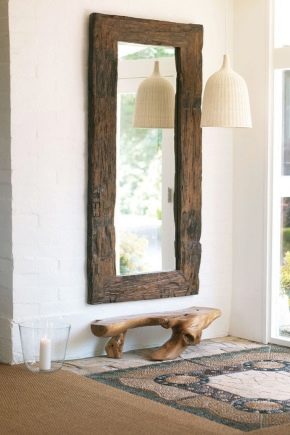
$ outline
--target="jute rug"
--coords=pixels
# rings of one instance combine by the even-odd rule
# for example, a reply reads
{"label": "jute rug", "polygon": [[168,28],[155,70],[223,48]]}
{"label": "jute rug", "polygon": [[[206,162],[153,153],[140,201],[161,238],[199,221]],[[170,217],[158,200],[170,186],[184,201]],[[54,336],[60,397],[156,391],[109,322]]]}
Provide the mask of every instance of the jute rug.
{"label": "jute rug", "polygon": [[218,423],[230,428],[246,432],[254,431],[260,428],[268,428],[269,433],[283,433],[283,429],[290,435],[290,427],[285,428],[283,425],[290,423],[290,349],[274,346],[266,346],[258,349],[222,354],[214,356],[180,360],[134,368],[90,375],[92,379],[133,394],[137,397],[145,397],[168,406],[206,419],[205,421]]}
{"label": "jute rug", "polygon": [[32,373],[22,366],[9,366],[0,363],[0,434],[31,435],[156,435],[206,435],[221,434],[225,435],[239,433],[221,425],[204,419],[125,392],[97,382],[76,374],[63,371],[50,374],[38,374]]}

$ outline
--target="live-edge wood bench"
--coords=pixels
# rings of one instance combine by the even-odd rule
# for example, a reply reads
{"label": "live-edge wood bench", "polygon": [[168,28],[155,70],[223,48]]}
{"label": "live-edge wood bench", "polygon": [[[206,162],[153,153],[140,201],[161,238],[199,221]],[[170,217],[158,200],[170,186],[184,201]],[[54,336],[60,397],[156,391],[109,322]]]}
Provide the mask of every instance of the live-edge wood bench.
{"label": "live-edge wood bench", "polygon": [[213,321],[221,315],[220,309],[200,307],[191,307],[186,309],[162,313],[158,313],[111,318],[94,321],[91,325],[91,329],[94,335],[98,337],[111,337],[105,348],[108,356],[114,358],[121,358],[125,337],[127,330],[139,327],[159,325],[167,329],[172,328],[172,334],[169,340],[164,343],[159,349],[152,351],[150,358],[153,360],[165,360],[177,358],[188,345],[199,344],[203,329],[207,328]]}

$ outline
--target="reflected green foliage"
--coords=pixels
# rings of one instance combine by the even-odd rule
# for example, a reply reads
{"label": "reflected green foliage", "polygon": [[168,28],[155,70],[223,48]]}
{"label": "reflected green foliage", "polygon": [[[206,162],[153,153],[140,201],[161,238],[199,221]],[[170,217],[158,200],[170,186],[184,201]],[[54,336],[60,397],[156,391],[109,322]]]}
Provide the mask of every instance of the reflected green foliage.
{"label": "reflected green foliage", "polygon": [[283,228],[282,231],[282,240],[283,256],[288,252],[286,251],[290,251],[290,228]]}
{"label": "reflected green foliage", "polygon": [[281,247],[283,260],[282,262],[280,274],[280,286],[282,293],[286,295],[290,298],[290,198],[286,197],[281,199],[282,221],[282,225],[283,225],[281,233]]}
{"label": "reflected green foliage", "polygon": [[131,94],[123,94],[121,98],[120,141],[120,145],[118,166],[120,205],[120,212],[123,214],[143,215],[156,218],[161,219],[161,215],[162,161],[161,147],[162,137],[162,129],[137,129],[132,127],[135,99],[135,95]]}
{"label": "reflected green foliage", "polygon": [[283,197],[285,198],[281,198],[281,205],[283,224],[283,226],[286,230],[286,228],[290,228],[290,198],[288,197]]}
{"label": "reflected green foliage", "polygon": [[281,242],[283,259],[287,252],[288,251],[290,251],[290,198],[288,197],[283,197],[285,198],[281,198],[281,211],[282,221],[281,238]]}
{"label": "reflected green foliage", "polygon": [[283,293],[290,297],[290,251],[287,251],[284,256],[283,260],[283,264],[281,267],[281,272],[280,283],[281,289]]}
{"label": "reflected green foliage", "polygon": [[123,57],[123,59],[128,60],[150,59],[166,57],[172,57],[176,54],[174,48],[170,47],[156,46],[149,46],[141,50],[137,51],[134,53],[129,54]]}
{"label": "reflected green foliage", "polygon": [[121,233],[120,248],[120,274],[123,275],[135,273],[142,273],[146,269],[143,258],[144,257],[144,253],[148,246],[148,241],[144,238],[139,237],[132,233]]}

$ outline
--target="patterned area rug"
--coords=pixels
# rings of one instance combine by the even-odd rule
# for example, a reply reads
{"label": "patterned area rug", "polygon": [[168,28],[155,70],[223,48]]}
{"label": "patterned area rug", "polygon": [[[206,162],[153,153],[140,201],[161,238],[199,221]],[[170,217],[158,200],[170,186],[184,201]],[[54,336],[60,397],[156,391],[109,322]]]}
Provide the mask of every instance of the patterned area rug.
{"label": "patterned area rug", "polygon": [[89,375],[92,379],[159,402],[243,431],[249,431],[269,426],[290,423],[290,349],[276,346],[266,346],[261,348],[238,352],[226,353],[212,356],[166,362],[139,367]]}

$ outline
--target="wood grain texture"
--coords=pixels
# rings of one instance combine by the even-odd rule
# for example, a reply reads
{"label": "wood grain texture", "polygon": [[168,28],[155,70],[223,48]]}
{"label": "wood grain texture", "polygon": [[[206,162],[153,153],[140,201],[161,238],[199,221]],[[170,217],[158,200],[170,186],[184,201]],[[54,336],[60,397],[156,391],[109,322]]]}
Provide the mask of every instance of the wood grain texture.
{"label": "wood grain texture", "polygon": [[116,336],[113,336],[108,342],[105,347],[106,352],[108,356],[108,357],[115,358],[121,358],[122,356],[123,351],[123,347],[125,339],[126,332],[124,332]]}
{"label": "wood grain texture", "polygon": [[[200,237],[201,229],[201,144],[200,111],[202,84],[202,56],[203,30],[201,25],[175,23],[99,14],[90,15],[89,48],[89,88],[88,211],[87,267],[88,277],[88,303],[94,304],[190,295],[198,293],[199,283],[198,277],[201,253]],[[116,276],[115,263],[115,241],[114,212],[116,192],[116,113],[117,91],[117,53],[118,41],[171,46],[175,47],[177,78],[177,87],[175,107],[175,193],[174,206],[176,234],[175,235],[176,271],[130,276]]]}
{"label": "wood grain texture", "polygon": [[128,329],[133,329],[139,327],[152,326],[159,325],[167,329],[172,328],[172,334],[169,340],[158,349],[153,351],[149,357],[153,360],[164,360],[177,358],[188,345],[199,344],[203,329],[207,328],[213,321],[221,315],[220,309],[200,307],[190,307],[190,308],[171,312],[148,314],[123,317],[118,317],[111,319],[97,320],[91,324],[91,329],[94,335],[101,337],[112,337],[106,345],[106,352],[109,357],[118,358],[122,356],[125,335]]}

